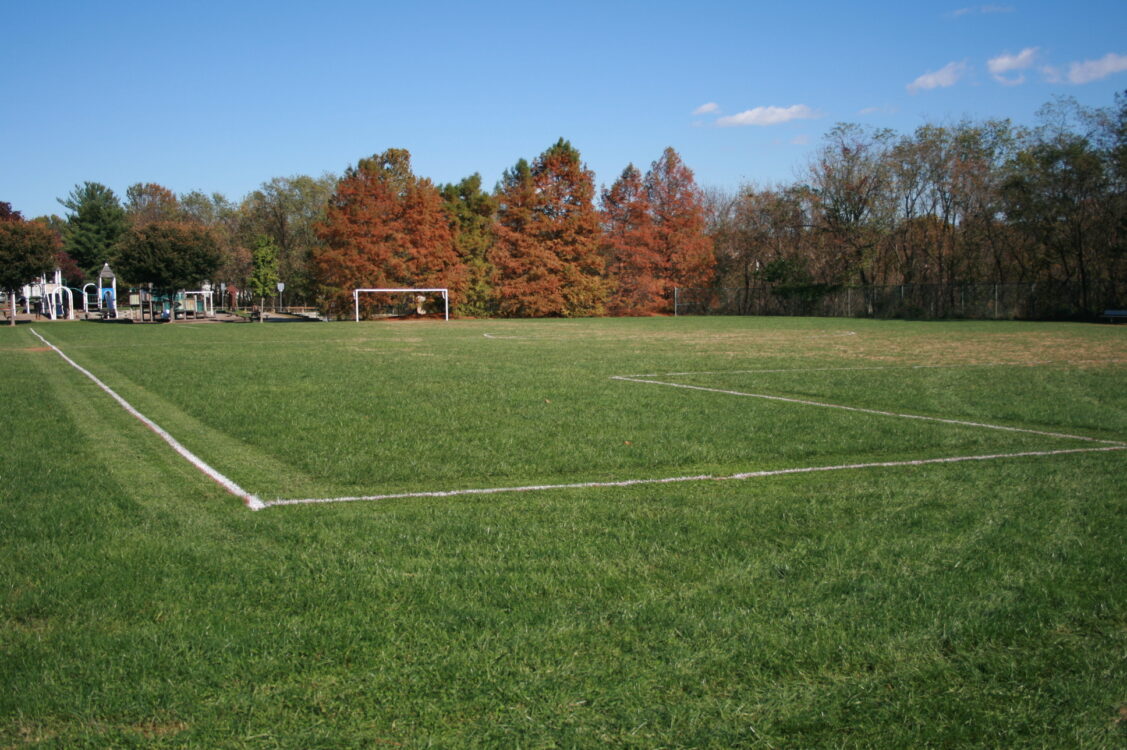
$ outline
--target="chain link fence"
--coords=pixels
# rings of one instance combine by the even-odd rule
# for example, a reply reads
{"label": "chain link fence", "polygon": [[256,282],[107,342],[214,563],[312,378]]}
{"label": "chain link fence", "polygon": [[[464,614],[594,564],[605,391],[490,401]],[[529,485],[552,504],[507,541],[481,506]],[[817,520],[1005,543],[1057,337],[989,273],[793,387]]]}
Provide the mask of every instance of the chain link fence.
{"label": "chain link fence", "polygon": [[675,290],[675,315],[744,315],[897,318],[908,319],[1089,320],[1098,318],[1104,309],[1127,306],[1127,300],[1116,297],[1123,292],[1110,283],[1083,288],[1080,284],[1068,282],[1019,283],[913,284],[857,286],[805,285],[760,285],[744,288],[679,288]]}

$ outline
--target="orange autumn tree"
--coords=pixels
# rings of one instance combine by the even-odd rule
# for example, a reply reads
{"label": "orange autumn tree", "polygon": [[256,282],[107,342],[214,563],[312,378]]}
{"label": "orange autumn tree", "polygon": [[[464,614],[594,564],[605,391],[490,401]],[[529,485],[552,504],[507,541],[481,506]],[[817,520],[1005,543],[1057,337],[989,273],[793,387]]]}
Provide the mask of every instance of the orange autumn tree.
{"label": "orange autumn tree", "polygon": [[495,244],[488,256],[494,268],[493,285],[501,314],[509,316],[578,316],[599,315],[604,312],[609,284],[603,275],[604,263],[599,251],[601,239],[599,217],[593,205],[594,174],[581,163],[579,152],[562,138],[530,164],[521,159],[514,168],[505,172],[498,187],[498,215]]}
{"label": "orange autumn tree", "polygon": [[712,281],[715,265],[712,239],[706,234],[704,199],[690,171],[673,148],[667,148],[660,159],[654,162],[644,178],[633,165],[629,165],[611,187],[602,192],[603,248],[609,276],[617,283],[609,305],[611,313],[623,315],[651,315],[671,309],[675,287],[704,287]]}
{"label": "orange autumn tree", "polygon": [[653,163],[644,180],[645,191],[651,211],[654,239],[650,249],[662,259],[664,287],[662,291],[666,309],[672,309],[674,287],[707,287],[713,279],[716,262],[712,240],[707,234],[703,194],[696,184],[691,170],[683,162],[672,147],[665,149],[661,158]]}
{"label": "orange autumn tree", "polygon": [[137,183],[127,188],[125,208],[126,216],[132,225],[139,226],[159,222],[174,222],[183,220],[183,213],[178,198],[170,189],[155,183]]}
{"label": "orange autumn tree", "polygon": [[602,191],[602,216],[604,231],[604,252],[608,275],[616,284],[609,302],[609,311],[616,315],[644,315],[656,313],[664,307],[665,263],[657,250],[653,219],[641,172],[631,163],[610,188]]}
{"label": "orange autumn tree", "polygon": [[359,162],[356,167],[350,167],[339,181],[327,207],[325,218],[316,228],[322,245],[313,252],[314,271],[325,292],[325,305],[328,312],[347,310],[352,304],[352,290],[356,288],[419,287],[445,287],[450,289],[451,306],[456,304],[465,282],[466,270],[455,250],[455,231],[440,194],[429,179],[416,177],[411,171],[409,151],[391,149]]}

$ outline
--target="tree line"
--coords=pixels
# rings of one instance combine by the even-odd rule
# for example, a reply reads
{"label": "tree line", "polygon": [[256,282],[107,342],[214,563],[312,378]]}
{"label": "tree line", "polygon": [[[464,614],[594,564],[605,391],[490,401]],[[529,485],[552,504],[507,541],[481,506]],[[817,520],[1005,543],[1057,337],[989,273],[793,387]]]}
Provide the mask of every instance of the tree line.
{"label": "tree line", "polygon": [[341,176],[274,178],[236,204],[219,194],[177,194],[155,183],[129,186],[123,202],[106,186],[88,181],[60,200],[68,214],[27,221],[8,208],[0,220],[0,254],[28,239],[13,228],[36,224],[46,251],[71,285],[82,286],[108,261],[124,282],[172,291],[196,286],[205,279],[267,294],[274,281],[285,280],[289,300],[316,305],[331,315],[347,315],[355,287],[448,287],[453,310],[461,315],[518,317],[661,314],[671,310],[675,288],[761,290],[812,297],[846,286],[929,285],[948,291],[971,282],[1062,284],[1070,297],[1060,316],[1088,316],[1127,300],[1124,243],[1127,227],[1127,94],[1120,94],[1112,107],[1090,108],[1062,99],[1042,109],[1039,126],[1022,128],[1005,119],[922,125],[909,135],[843,123],[830,130],[801,177],[791,184],[704,190],[673,148],[667,148],[644,172],[631,163],[610,186],[599,189],[576,148],[562,138],[530,162],[522,158],[488,191],[477,173],[450,185],[413,174],[409,152],[395,148],[360,160]]}
{"label": "tree line", "polygon": [[786,186],[745,188],[734,194],[713,191],[709,196],[709,233],[716,245],[718,286],[749,291],[769,285],[776,293],[814,297],[849,284],[864,292],[883,285],[925,285],[950,298],[964,285],[976,283],[1038,285],[1058,288],[1053,310],[1041,310],[1041,316],[1090,317],[1106,307],[1127,303],[1127,94],[1118,95],[1114,108],[1086,108],[1067,98],[1045,106],[1038,127],[1022,128],[1007,120],[965,121],[950,125],[926,124],[909,135],[845,124],[831,129],[800,180]]}

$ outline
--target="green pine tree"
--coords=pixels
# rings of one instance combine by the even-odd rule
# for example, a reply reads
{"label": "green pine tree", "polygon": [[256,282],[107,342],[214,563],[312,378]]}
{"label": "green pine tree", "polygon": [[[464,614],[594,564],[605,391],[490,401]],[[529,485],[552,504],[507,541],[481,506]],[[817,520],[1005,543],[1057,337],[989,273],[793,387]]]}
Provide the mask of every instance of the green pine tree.
{"label": "green pine tree", "polygon": [[126,213],[119,200],[112,190],[98,183],[86,182],[74,188],[66,199],[59,199],[60,203],[69,210],[63,248],[90,278],[101,268],[103,263],[114,261],[115,247],[128,228]]}

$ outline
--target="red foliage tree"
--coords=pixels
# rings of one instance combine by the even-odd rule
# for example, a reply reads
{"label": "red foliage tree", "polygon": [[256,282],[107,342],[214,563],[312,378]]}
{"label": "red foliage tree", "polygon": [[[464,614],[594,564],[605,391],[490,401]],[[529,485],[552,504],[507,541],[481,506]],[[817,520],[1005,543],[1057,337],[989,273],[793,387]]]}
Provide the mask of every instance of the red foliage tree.
{"label": "red foliage tree", "polygon": [[652,212],[655,238],[653,249],[662,259],[665,266],[663,295],[668,306],[672,303],[673,287],[704,287],[712,281],[716,262],[712,239],[706,233],[705,211],[703,195],[695,183],[692,171],[683,163],[675,150],[667,147],[661,158],[653,163],[645,178],[645,189]]}
{"label": "red foliage tree", "polygon": [[531,167],[523,160],[503,176],[499,191],[497,240],[488,258],[494,267],[494,286],[500,313],[512,316],[578,316],[603,314],[609,284],[603,276],[604,264],[599,252],[600,238],[599,217],[593,206],[594,176],[581,162],[579,152],[562,138],[534,160]]}
{"label": "red foliage tree", "polygon": [[703,194],[695,184],[692,173],[672,148],[667,148],[660,159],[652,164],[644,179],[634,165],[629,165],[617,181],[602,194],[602,217],[605,231],[604,246],[609,274],[617,285],[610,304],[611,313],[627,315],[648,315],[671,309],[674,287],[704,287],[712,281],[716,262],[712,239],[706,232],[706,213]]}
{"label": "red foliage tree", "polygon": [[465,282],[466,270],[454,248],[455,231],[440,194],[429,179],[416,177],[411,171],[409,151],[392,149],[359,162],[355,168],[350,167],[339,181],[317,232],[324,245],[314,252],[313,263],[318,280],[325,288],[330,306],[339,310],[350,306],[352,289],[366,287],[446,287],[450,289],[451,303],[456,304]]}
{"label": "red foliage tree", "polygon": [[665,265],[655,246],[656,235],[648,197],[645,191],[641,172],[631,164],[624,171],[611,187],[602,191],[602,214],[604,230],[604,252],[607,264],[607,274],[616,284],[609,303],[609,312],[618,315],[643,315],[657,313],[664,305]]}
{"label": "red foliage tree", "polygon": [[7,294],[9,305],[9,324],[15,326],[16,298],[20,288],[51,268],[56,254],[62,245],[58,233],[43,223],[24,220],[20,212],[13,210],[8,202],[0,202],[0,289]]}
{"label": "red foliage tree", "polygon": [[125,210],[130,222],[135,226],[159,222],[173,222],[182,220],[182,210],[177,196],[170,189],[155,183],[137,183],[127,188]]}

